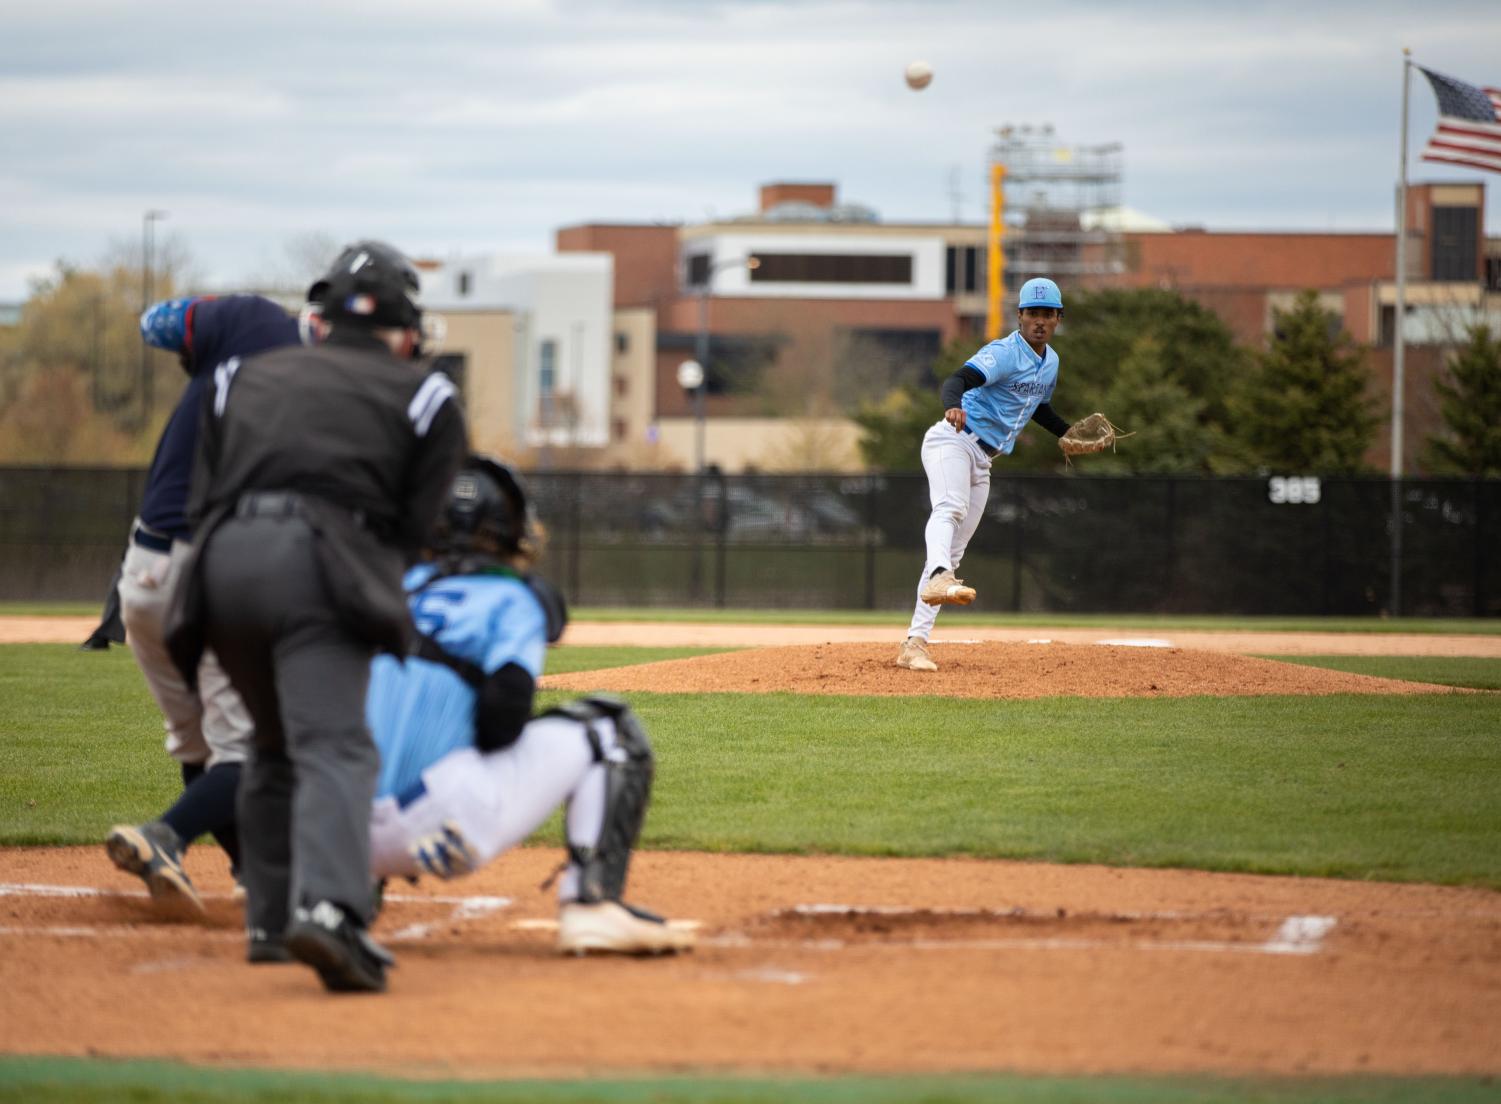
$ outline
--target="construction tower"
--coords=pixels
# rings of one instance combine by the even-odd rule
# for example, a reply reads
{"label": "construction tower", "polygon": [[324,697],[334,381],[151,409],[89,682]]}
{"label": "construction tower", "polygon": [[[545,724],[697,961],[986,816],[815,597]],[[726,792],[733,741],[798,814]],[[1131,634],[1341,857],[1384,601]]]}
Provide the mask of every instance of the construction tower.
{"label": "construction tower", "polygon": [[1032,276],[1049,276],[1066,290],[1090,283],[1091,277],[1120,272],[1125,258],[1119,226],[1122,178],[1122,145],[1070,146],[1058,141],[1050,124],[1000,127],[990,153],[991,213],[988,258],[987,338],[999,337],[1010,318],[1015,291]]}

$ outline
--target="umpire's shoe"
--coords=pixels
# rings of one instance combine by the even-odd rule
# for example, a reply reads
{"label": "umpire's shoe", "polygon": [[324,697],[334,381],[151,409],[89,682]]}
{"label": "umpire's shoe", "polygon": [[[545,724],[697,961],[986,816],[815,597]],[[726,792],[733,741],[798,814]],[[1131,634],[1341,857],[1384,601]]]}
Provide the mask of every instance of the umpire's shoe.
{"label": "umpire's shoe", "polygon": [[693,931],[673,924],[650,912],[618,901],[602,901],[588,904],[576,901],[563,904],[560,911],[558,949],[565,954],[608,953],[638,955],[665,954],[691,950],[696,940]]}
{"label": "umpire's shoe", "polygon": [[167,904],[185,903],[200,913],[205,911],[204,905],[182,866],[183,843],[174,830],[164,822],[154,821],[140,826],[116,825],[106,838],[106,851],[115,867],[144,879],[154,901]]}
{"label": "umpire's shoe", "polygon": [[963,584],[963,580],[958,579],[952,569],[941,568],[935,570],[923,585],[919,594],[921,601],[930,605],[964,605],[973,602],[976,596],[975,589]]}
{"label": "umpire's shoe", "polygon": [[285,949],[294,958],[314,968],[329,992],[380,992],[386,989],[385,968],[395,965],[393,956],[368,936],[362,927],[351,921],[343,909],[330,901],[321,901],[310,908],[298,907],[283,939]]}

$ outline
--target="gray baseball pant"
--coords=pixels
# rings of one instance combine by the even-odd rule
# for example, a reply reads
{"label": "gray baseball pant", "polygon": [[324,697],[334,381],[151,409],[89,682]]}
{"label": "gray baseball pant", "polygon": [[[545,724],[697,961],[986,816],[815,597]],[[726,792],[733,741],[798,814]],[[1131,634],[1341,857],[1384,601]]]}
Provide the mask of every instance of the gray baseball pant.
{"label": "gray baseball pant", "polygon": [[238,805],[248,926],[274,936],[285,930],[293,908],[327,900],[341,906],[360,924],[371,920],[369,816],[379,769],[379,757],[363,718],[373,647],[350,633],[339,620],[322,578],[311,528],[301,516],[231,517],[213,533],[203,554],[208,618],[208,640],[255,719],[255,747],[242,776]]}

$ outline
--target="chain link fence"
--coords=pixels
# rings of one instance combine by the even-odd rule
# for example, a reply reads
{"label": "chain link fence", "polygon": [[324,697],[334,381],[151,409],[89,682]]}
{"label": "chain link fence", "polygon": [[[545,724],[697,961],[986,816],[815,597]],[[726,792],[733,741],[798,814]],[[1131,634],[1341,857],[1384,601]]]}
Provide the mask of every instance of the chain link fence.
{"label": "chain link fence", "polygon": [[[1359,616],[1387,613],[1391,598],[1392,487],[1386,478],[1085,477],[996,474],[986,511],[959,573],[981,592],[976,608],[986,611]],[[914,601],[929,503],[922,475],[694,475],[548,472],[530,474],[527,483],[549,538],[543,569],[574,605],[908,610]],[[0,601],[103,600],[146,478],[143,470],[0,468]],[[1496,616],[1501,610],[1501,480],[1407,480],[1401,484],[1401,614],[1417,616]]]}

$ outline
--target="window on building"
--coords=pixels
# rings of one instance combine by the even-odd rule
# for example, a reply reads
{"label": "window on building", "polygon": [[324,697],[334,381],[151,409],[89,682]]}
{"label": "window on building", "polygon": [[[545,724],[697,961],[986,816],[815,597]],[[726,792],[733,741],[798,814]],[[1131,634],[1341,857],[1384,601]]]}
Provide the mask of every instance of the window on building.
{"label": "window on building", "polygon": [[622,355],[628,352],[629,348],[629,335],[623,331],[617,331],[614,336],[615,346],[615,351],[618,355]]}
{"label": "window on building", "polygon": [[472,284],[472,274],[466,271],[457,274],[457,293],[462,296],[467,296],[470,292]]}
{"label": "window on building", "polygon": [[946,293],[950,295],[983,291],[987,277],[985,272],[986,248],[982,246],[959,246],[946,249]]}
{"label": "window on building", "polygon": [[618,399],[622,399],[626,397],[629,391],[629,381],[627,376],[617,374],[613,376],[613,386],[614,396]]}
{"label": "window on building", "polygon": [[687,282],[690,287],[702,287],[707,280],[710,270],[710,255],[706,253],[690,255],[687,262]]}
{"label": "window on building", "polygon": [[612,440],[617,441],[624,441],[628,432],[628,428],[626,420],[622,418],[616,418],[612,420]]}
{"label": "window on building", "polygon": [[912,255],[781,254],[758,252],[759,266],[749,272],[751,282],[879,284],[912,284]]}
{"label": "window on building", "polygon": [[1486,256],[1485,263],[1485,285],[1487,290],[1494,292],[1501,291],[1501,255]]}
{"label": "window on building", "polygon": [[543,339],[539,345],[539,392],[545,396],[549,396],[556,390],[556,367],[557,345],[555,339]]}
{"label": "window on building", "polygon": [[1475,281],[1479,274],[1479,208],[1471,206],[1434,206],[1433,211],[1431,246],[1431,279],[1439,281]]}
{"label": "window on building", "polygon": [[443,372],[456,386],[462,399],[467,400],[467,354],[455,353],[444,353],[433,358],[432,365],[435,370]]}

